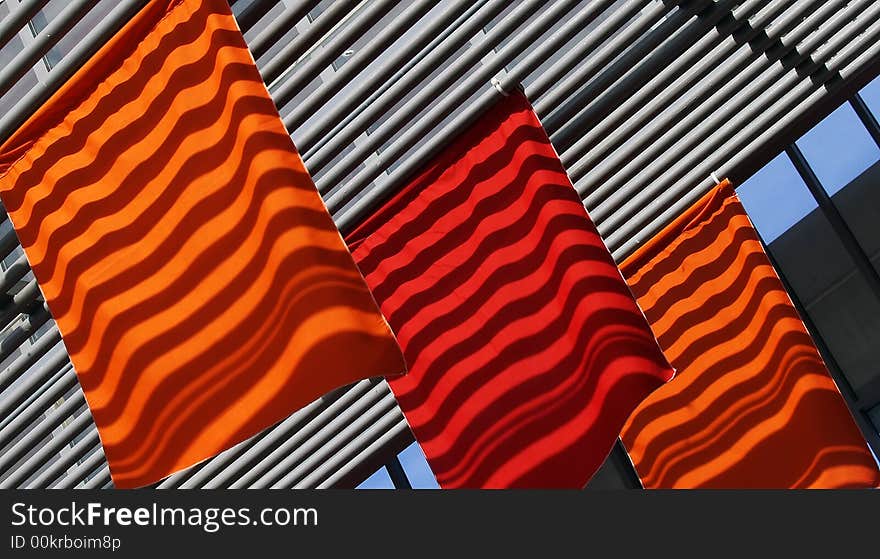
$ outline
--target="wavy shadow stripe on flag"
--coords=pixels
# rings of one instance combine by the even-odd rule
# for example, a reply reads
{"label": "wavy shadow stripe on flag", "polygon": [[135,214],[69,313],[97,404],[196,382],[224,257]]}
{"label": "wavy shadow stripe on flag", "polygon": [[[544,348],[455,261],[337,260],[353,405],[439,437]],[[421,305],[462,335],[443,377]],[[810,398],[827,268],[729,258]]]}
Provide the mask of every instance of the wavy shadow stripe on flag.
{"label": "wavy shadow stripe on flag", "polygon": [[667,356],[677,372],[676,378],[649,396],[631,416],[621,435],[645,488],[755,488],[874,487],[880,481],[877,466],[845,404],[762,247],[754,229],[730,184],[723,182],[624,262],[621,268]]}
{"label": "wavy shadow stripe on flag", "polygon": [[275,109],[225,0],[151,1],[0,149],[0,192],[83,386],[117,487],[143,486],[209,457],[271,425],[330,390],[367,377],[401,374],[405,366],[398,346],[322,202]]}
{"label": "wavy shadow stripe on flag", "polygon": [[583,487],[606,457],[631,409],[673,375],[630,292],[579,199],[525,96],[516,92],[494,106],[407,185],[346,239],[382,310],[397,335],[407,361],[409,375],[389,382],[442,488]]}

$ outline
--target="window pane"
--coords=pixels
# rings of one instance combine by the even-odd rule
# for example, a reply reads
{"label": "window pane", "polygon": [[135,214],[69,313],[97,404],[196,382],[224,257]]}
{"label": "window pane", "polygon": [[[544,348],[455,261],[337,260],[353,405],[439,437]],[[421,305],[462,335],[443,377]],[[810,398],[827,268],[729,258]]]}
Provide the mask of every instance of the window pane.
{"label": "window pane", "polygon": [[737,189],[737,193],[752,221],[766,243],[770,243],[816,208],[817,204],[793,164],[784,152],[774,159]]}
{"label": "window pane", "polygon": [[839,366],[857,393],[862,391],[880,374],[880,302],[856,269],[848,253],[821,211],[815,209],[809,215],[769,244],[768,248]]}
{"label": "window pane", "polygon": [[860,91],[860,95],[878,120],[880,120],[880,77],[877,77]]}
{"label": "window pane", "polygon": [[880,403],[871,408],[868,412],[868,416],[875,430],[880,431]]}
{"label": "window pane", "polygon": [[587,490],[634,489],[641,487],[634,481],[635,475],[632,463],[620,444],[616,444],[599,470],[594,474],[585,487]]}
{"label": "window pane", "polygon": [[439,489],[439,485],[418,443],[414,442],[399,454],[398,457],[410,483],[414,489]]}
{"label": "window pane", "polygon": [[355,488],[358,489],[395,489],[390,476],[384,466],[377,471]]}
{"label": "window pane", "polygon": [[834,203],[858,241],[862,249],[871,260],[876,270],[880,271],[880,210],[880,162],[877,162],[833,196]]}
{"label": "window pane", "polygon": [[841,106],[798,140],[797,144],[827,192],[833,195],[845,186],[880,159],[880,150],[860,120],[852,107],[848,103]]}

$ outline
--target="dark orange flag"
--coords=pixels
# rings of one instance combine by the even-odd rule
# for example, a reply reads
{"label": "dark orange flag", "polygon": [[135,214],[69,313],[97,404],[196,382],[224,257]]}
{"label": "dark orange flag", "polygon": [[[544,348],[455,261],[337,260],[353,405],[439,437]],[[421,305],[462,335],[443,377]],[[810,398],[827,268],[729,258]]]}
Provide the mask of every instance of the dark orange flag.
{"label": "dark orange flag", "polygon": [[395,197],[347,238],[358,263],[400,341],[411,373],[390,384],[442,488],[583,487],[612,448],[626,417],[643,398],[671,377],[672,372],[615,264],[571,184],[547,136],[524,95],[517,92],[500,101],[454,141]]}
{"label": "dark orange flag", "polygon": [[768,259],[749,220],[729,183],[723,182],[623,263],[622,270],[670,361],[677,371],[676,378],[649,396],[632,415],[621,436],[646,488],[803,488],[874,487],[880,481],[877,466],[812,341]]}
{"label": "dark orange flag", "polygon": [[153,0],[107,44],[0,149],[0,193],[58,326],[86,394],[117,487],[142,486],[211,456],[283,418],[329,390],[366,377],[399,374],[405,369],[400,351],[289,138],[225,0]]}

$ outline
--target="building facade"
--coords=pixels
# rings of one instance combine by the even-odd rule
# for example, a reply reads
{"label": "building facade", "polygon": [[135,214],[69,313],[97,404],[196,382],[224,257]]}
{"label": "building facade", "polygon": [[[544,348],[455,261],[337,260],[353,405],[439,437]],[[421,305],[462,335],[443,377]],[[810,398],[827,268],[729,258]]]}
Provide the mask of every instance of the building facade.
{"label": "building facade", "polygon": [[[732,181],[873,452],[880,450],[880,274],[879,195],[880,175],[880,5],[870,0],[626,0],[406,0],[238,0],[229,2],[282,117],[340,230],[349,230],[368,214],[371,193],[393,191],[504,92],[523,86],[587,208],[618,262],[724,177]],[[62,343],[8,219],[0,227],[4,300],[0,328],[0,483],[4,487],[113,487],[98,436]],[[376,378],[337,390],[236,447],[159,483],[157,487],[428,487],[437,486],[386,383]],[[5,138],[146,1],[2,0],[0,6],[0,133]],[[639,483],[620,444],[588,487],[639,487]]]}

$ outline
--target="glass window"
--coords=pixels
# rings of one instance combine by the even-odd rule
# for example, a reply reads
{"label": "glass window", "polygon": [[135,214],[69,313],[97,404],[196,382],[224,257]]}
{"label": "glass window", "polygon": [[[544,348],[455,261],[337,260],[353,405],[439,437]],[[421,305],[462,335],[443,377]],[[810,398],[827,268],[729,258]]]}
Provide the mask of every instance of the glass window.
{"label": "glass window", "polygon": [[421,448],[417,442],[414,442],[399,454],[398,457],[410,483],[413,489],[439,489],[439,485],[429,465]]}
{"label": "glass window", "polygon": [[622,445],[618,443],[614,447],[603,464],[590,479],[585,488],[589,490],[603,490],[636,489],[641,488],[629,457],[623,449]]}
{"label": "glass window", "polygon": [[355,488],[357,489],[394,489],[394,485],[386,468],[383,466],[368,478]]}
{"label": "glass window", "polygon": [[835,206],[856,238],[861,248],[871,261],[875,269],[880,273],[880,229],[878,225],[880,221],[880,162],[876,162],[832,197]]}
{"label": "glass window", "polygon": [[857,393],[861,391],[880,375],[880,303],[864,279],[857,271],[853,261],[822,212],[817,209],[769,244],[768,249],[844,374]]}
{"label": "glass window", "polygon": [[880,121],[880,77],[877,77],[860,91],[860,95],[874,115]]}
{"label": "glass window", "polygon": [[863,126],[854,109],[848,103],[842,105],[798,140],[797,144],[825,189],[831,195],[836,193],[880,159],[880,149],[871,137],[867,129]]}
{"label": "glass window", "polygon": [[[436,489],[440,488],[428,464],[424,454],[417,442],[413,442],[408,447],[398,454],[398,459],[410,485],[414,489]],[[366,480],[356,487],[358,489],[394,489],[395,487],[387,468],[383,466]]]}
{"label": "glass window", "polygon": [[868,410],[867,414],[875,430],[880,431],[880,404],[877,404]]}
{"label": "glass window", "polygon": [[760,170],[737,189],[739,197],[748,213],[750,218],[766,243],[770,243],[816,208],[817,204],[787,154],[782,153]]}

